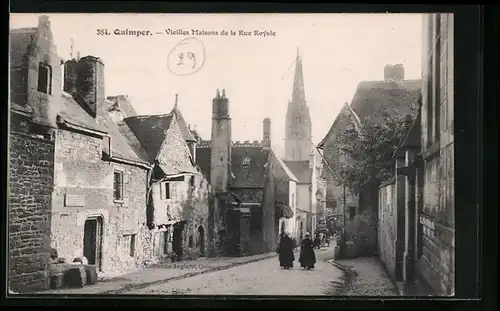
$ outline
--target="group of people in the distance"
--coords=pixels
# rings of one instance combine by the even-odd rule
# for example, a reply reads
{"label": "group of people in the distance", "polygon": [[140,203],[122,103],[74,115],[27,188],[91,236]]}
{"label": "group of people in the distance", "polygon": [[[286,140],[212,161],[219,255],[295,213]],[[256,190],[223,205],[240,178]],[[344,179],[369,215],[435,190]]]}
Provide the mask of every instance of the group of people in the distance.
{"label": "group of people in the distance", "polygon": [[[289,233],[282,234],[278,248],[280,266],[286,269],[293,268],[293,263],[295,259],[294,250],[297,245],[295,245],[295,240],[290,237]],[[309,269],[313,269],[316,262],[316,259],[314,250],[315,246],[313,241],[309,233],[305,233],[305,237],[301,242],[300,249],[299,262],[302,268],[309,270]]]}

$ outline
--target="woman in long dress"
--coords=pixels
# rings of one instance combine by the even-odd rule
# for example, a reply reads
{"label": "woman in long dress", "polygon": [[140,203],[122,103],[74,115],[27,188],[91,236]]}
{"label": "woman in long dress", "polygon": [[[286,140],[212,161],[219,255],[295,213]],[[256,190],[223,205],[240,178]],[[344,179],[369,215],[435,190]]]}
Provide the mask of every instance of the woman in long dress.
{"label": "woman in long dress", "polygon": [[313,269],[316,262],[316,258],[315,257],[313,241],[312,241],[309,233],[306,233],[305,237],[301,244],[300,254],[299,259],[300,264],[301,262],[301,267],[302,267],[309,270],[309,269]]}
{"label": "woman in long dress", "polygon": [[280,266],[284,268],[285,269],[289,269],[293,267],[293,261],[295,260],[293,250],[293,242],[288,233],[287,233],[282,236],[279,246],[279,252],[278,250],[279,256]]}

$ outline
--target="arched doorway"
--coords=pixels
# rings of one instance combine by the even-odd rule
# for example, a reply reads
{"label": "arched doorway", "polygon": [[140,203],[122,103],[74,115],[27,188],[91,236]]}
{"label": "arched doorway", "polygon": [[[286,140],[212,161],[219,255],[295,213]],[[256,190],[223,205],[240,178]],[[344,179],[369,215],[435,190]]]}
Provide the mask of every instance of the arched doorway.
{"label": "arched doorway", "polygon": [[199,226],[198,229],[198,238],[200,250],[200,256],[204,257],[205,255],[205,231],[203,227],[204,226]]}
{"label": "arched doorway", "polygon": [[103,228],[103,217],[99,215],[97,216],[92,216],[87,218],[84,225],[83,250],[83,254],[87,259],[89,264],[94,265],[100,272],[102,269],[102,250]]}

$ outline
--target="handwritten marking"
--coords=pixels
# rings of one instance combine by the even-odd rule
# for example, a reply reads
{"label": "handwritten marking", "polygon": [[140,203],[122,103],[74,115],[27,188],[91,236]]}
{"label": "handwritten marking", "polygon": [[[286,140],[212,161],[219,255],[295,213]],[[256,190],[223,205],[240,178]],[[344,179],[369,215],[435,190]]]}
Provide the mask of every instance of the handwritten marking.
{"label": "handwritten marking", "polygon": [[181,41],[177,44],[173,48],[168,55],[167,60],[167,64],[168,70],[172,73],[176,75],[190,75],[195,73],[199,71],[203,65],[205,60],[205,49],[201,41],[194,37],[190,37]]}

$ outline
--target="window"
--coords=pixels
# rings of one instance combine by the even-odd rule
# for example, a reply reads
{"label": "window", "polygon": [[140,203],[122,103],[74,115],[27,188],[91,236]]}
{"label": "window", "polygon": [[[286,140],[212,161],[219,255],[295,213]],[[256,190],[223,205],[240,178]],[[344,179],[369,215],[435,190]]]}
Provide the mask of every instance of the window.
{"label": "window", "polygon": [[170,199],[171,197],[170,187],[170,183],[165,183],[165,199]]}
{"label": "window", "polygon": [[43,62],[39,63],[38,72],[38,85],[37,90],[42,93],[51,94],[51,84],[52,72],[51,67],[46,63],[41,63]]}
{"label": "window", "polygon": [[134,257],[135,255],[135,251],[136,235],[134,234],[128,234],[123,236],[124,240],[123,245],[125,250],[128,251],[130,257]]}
{"label": "window", "polygon": [[123,200],[123,172],[119,171],[115,171],[114,174],[114,179],[113,196],[114,200]]}
{"label": "window", "polygon": [[192,248],[193,246],[193,237],[191,234],[189,237],[188,243],[188,247]]}
{"label": "window", "polygon": [[195,176],[191,176],[190,179],[190,187],[193,187],[194,189],[195,185]]}
{"label": "window", "polygon": [[160,199],[163,199],[163,186],[161,182],[159,186],[160,193],[159,196],[160,194]]}

